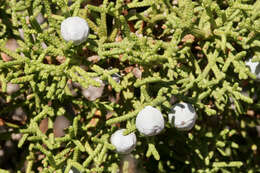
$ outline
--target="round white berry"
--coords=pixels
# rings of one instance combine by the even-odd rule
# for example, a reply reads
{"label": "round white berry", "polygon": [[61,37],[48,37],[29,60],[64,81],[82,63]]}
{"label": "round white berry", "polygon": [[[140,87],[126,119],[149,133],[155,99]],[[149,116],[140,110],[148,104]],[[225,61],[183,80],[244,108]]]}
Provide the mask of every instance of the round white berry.
{"label": "round white berry", "polygon": [[139,112],[136,118],[136,127],[140,133],[141,133],[147,136],[153,136],[159,134],[164,128],[164,119],[162,113],[157,109],[151,106],[147,106]]}
{"label": "round white berry", "polygon": [[256,79],[259,80],[260,80],[260,62],[252,62],[250,58],[249,61],[246,62],[246,65],[248,65],[250,69],[251,72],[256,75]]}
{"label": "round white berry", "polygon": [[136,145],[136,135],[134,133],[130,133],[130,134],[124,136],[123,133],[125,129],[122,129],[118,130],[114,133],[112,135],[110,139],[110,141],[115,147],[117,152],[121,154],[128,154],[132,151],[133,151]]}
{"label": "round white berry", "polygon": [[196,114],[195,110],[191,104],[182,102],[183,103],[179,103],[173,106],[173,113],[168,114],[169,122],[174,125],[177,129],[183,131],[187,131],[191,129],[195,124],[197,118],[197,114]]}
{"label": "round white berry", "polygon": [[61,34],[64,39],[64,40],[69,41],[73,41],[74,44],[77,45],[81,44],[83,42],[87,39],[89,32],[89,28],[88,24],[83,18],[77,17],[70,17],[66,19],[61,23]]}

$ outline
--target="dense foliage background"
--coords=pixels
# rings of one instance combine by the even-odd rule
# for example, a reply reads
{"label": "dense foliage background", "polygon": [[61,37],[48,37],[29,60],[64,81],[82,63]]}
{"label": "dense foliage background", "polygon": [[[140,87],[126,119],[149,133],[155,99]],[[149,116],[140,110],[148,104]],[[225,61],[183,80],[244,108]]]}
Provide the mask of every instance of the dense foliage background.
{"label": "dense foliage background", "polygon": [[[72,166],[82,172],[116,172],[120,169],[127,172],[129,166],[131,171],[146,172],[260,172],[259,162],[260,125],[260,84],[245,62],[250,59],[254,62],[260,62],[260,0],[254,0],[131,0],[70,0],[1,0],[0,5],[0,49],[1,53],[0,68],[0,168],[0,172],[68,172]],[[135,129],[135,116],[146,105],[154,106],[161,110],[167,123],[164,132],[154,137],[144,137]],[[178,131],[168,123],[167,114],[171,112],[172,104],[183,101],[193,104],[198,115],[198,119],[194,128],[186,133]],[[90,27],[90,33],[86,42],[78,46],[63,40],[60,33],[60,23],[69,16],[79,16],[85,19]],[[120,163],[124,159],[114,151],[114,147],[110,144],[109,139],[112,133],[119,128],[127,128],[127,132],[136,132],[138,143],[132,155],[139,161]],[[95,88],[89,95],[83,94],[90,86]]]}

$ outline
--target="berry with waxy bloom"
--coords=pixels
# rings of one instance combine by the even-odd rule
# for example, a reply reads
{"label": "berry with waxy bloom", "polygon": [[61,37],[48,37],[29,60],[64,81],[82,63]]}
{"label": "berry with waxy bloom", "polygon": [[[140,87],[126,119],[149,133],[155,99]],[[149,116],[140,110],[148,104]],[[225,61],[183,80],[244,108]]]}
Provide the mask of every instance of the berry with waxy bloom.
{"label": "berry with waxy bloom", "polygon": [[136,127],[140,133],[141,133],[146,136],[154,136],[160,133],[164,128],[164,119],[162,113],[157,109],[151,106],[147,106],[139,112],[136,118]]}
{"label": "berry with waxy bloom", "polygon": [[121,154],[128,154],[135,149],[136,143],[136,135],[134,133],[130,133],[130,134],[124,136],[123,133],[125,129],[121,129],[119,130],[118,130],[114,133],[112,135],[110,139],[110,141],[115,147],[117,152]]}
{"label": "berry with waxy bloom", "polygon": [[173,113],[168,114],[168,118],[170,123],[175,125],[174,126],[179,130],[182,131],[187,131],[191,129],[195,124],[197,118],[197,114],[196,114],[195,110],[191,104],[183,102],[182,102],[173,106]]}
{"label": "berry with waxy bloom", "polygon": [[246,65],[248,65],[250,69],[251,72],[256,75],[256,79],[259,80],[260,80],[260,62],[252,62],[252,61],[250,58],[249,61],[246,62]]}
{"label": "berry with waxy bloom", "polygon": [[69,41],[73,41],[74,44],[77,45],[81,44],[83,42],[87,39],[89,32],[89,28],[88,24],[83,18],[79,17],[75,16],[77,17],[70,17],[64,20],[61,24],[61,34],[64,40]]}

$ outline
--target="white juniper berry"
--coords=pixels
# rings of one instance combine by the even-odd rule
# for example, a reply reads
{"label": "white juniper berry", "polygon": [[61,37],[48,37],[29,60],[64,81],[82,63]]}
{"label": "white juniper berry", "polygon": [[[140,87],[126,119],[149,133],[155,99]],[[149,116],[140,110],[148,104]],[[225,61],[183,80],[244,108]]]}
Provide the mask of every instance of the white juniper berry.
{"label": "white juniper berry", "polygon": [[157,109],[151,106],[147,106],[139,112],[136,118],[136,127],[141,134],[148,136],[154,136],[160,133],[164,128],[164,119],[162,113]]}
{"label": "white juniper berry", "polygon": [[135,149],[136,143],[136,135],[134,133],[130,133],[130,134],[124,136],[123,133],[125,129],[121,129],[119,130],[118,130],[114,133],[112,135],[110,139],[110,141],[115,147],[117,152],[121,154],[128,154]]}
{"label": "white juniper berry", "polygon": [[64,20],[61,24],[61,34],[64,40],[69,41],[73,41],[74,44],[77,45],[81,44],[83,42],[87,39],[89,32],[89,27],[87,22],[83,18],[75,16],[76,17],[70,17]]}
{"label": "white juniper berry", "polygon": [[183,102],[180,103],[176,104],[175,104],[172,109],[173,112],[169,114],[168,115],[169,122],[174,125],[174,127],[178,129],[179,130],[183,131],[187,131],[191,129],[192,129],[195,124],[197,117],[197,115],[194,108],[191,104]]}
{"label": "white juniper berry", "polygon": [[252,59],[248,59],[250,60],[246,62],[246,65],[248,65],[250,69],[251,72],[256,75],[256,79],[259,80],[260,80],[260,62],[252,62]]}

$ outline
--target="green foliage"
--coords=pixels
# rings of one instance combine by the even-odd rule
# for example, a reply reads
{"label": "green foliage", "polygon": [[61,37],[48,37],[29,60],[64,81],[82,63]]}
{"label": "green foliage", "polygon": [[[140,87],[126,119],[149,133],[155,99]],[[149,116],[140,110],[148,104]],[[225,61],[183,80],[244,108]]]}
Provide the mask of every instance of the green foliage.
{"label": "green foliage", "polygon": [[[12,57],[11,61],[0,60],[1,97],[5,100],[0,111],[0,118],[5,117],[10,111],[20,106],[26,111],[28,117],[26,124],[17,126],[7,122],[4,124],[23,135],[17,146],[27,151],[27,157],[23,159],[27,161],[26,173],[37,172],[38,167],[42,167],[42,172],[61,172],[65,169],[66,173],[73,167],[82,172],[116,172],[119,166],[120,158],[109,141],[110,136],[119,126],[128,129],[124,134],[135,132],[135,118],[138,112],[147,105],[155,106],[162,111],[166,119],[172,105],[172,95],[179,101],[191,102],[196,109],[199,119],[194,129],[186,133],[177,131],[167,124],[164,132],[151,139],[147,139],[139,134],[137,147],[133,154],[141,160],[140,164],[149,172],[260,172],[259,138],[250,134],[250,129],[259,125],[259,118],[246,116],[247,110],[253,110],[256,115],[260,108],[259,99],[254,100],[253,95],[260,96],[259,82],[255,81],[255,76],[244,63],[253,56],[253,61],[260,61],[260,1],[248,0],[201,0],[197,1],[185,0],[172,1],[168,0],[145,0],[141,1],[105,0],[103,2],[86,0],[72,0],[70,4],[65,0],[7,0],[0,2],[0,51]],[[61,21],[70,16],[80,16],[88,22],[91,30],[87,41],[78,46],[63,40],[60,31]],[[75,97],[69,87],[69,82],[75,82],[87,89],[90,85],[98,87],[100,83],[94,80],[96,76],[107,83],[111,89],[106,89],[102,97],[94,101],[88,101],[79,93]],[[55,118],[64,114],[72,122],[63,137],[54,137],[53,126]],[[6,86],[9,82],[19,84],[21,90],[11,95],[6,94]],[[8,38],[15,38],[20,47],[14,52],[5,47]],[[48,118],[48,129],[46,133],[42,132],[39,127],[41,120]],[[117,73],[121,74],[121,82],[117,83],[112,76]],[[45,22],[40,24],[36,19],[39,14],[43,15]],[[133,68],[143,72],[140,78],[135,76]],[[115,97],[119,95],[119,100],[114,103],[109,100],[110,95]],[[99,56],[98,62],[86,60],[91,56]],[[45,157],[39,160],[37,154],[42,153]],[[241,90],[247,91],[249,96],[242,95]],[[98,120],[94,126],[90,123],[94,120]],[[73,107],[74,116],[68,107]],[[23,31],[23,38],[18,30]],[[96,116],[97,110],[102,115]],[[124,170],[129,166],[125,163]],[[16,170],[22,169],[17,165]],[[236,109],[231,108],[232,103]],[[110,118],[106,113],[111,113]]]}

